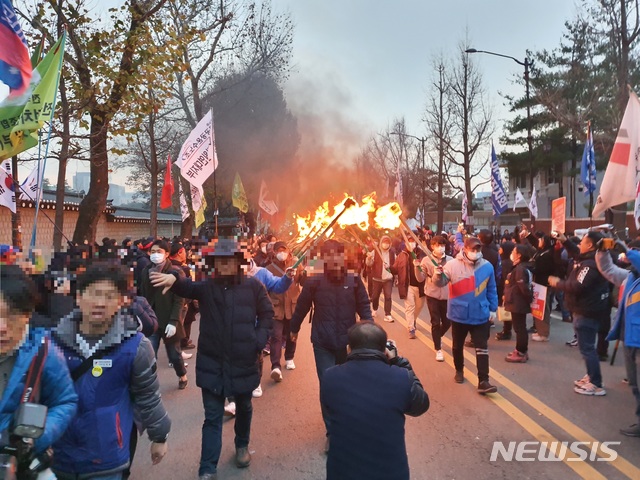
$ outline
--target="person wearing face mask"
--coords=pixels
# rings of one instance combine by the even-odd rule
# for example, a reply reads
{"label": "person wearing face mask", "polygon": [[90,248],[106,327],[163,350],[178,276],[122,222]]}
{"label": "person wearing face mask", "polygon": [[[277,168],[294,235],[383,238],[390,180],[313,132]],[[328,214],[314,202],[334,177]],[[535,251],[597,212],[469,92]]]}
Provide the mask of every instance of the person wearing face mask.
{"label": "person wearing face mask", "polygon": [[[432,253],[433,259],[426,257],[422,258],[419,264],[415,269],[415,274],[417,278],[426,280],[424,286],[424,291],[426,295],[427,306],[430,314],[431,322],[431,330],[432,338],[436,352],[436,361],[443,362],[444,358],[441,339],[450,327],[451,323],[447,315],[447,306],[449,295],[449,291],[447,286],[440,286],[435,283],[436,278],[435,274],[438,267],[442,267],[454,259],[445,253],[447,243],[444,237],[440,236],[434,236],[431,241]],[[435,261],[438,265],[433,265]]]}
{"label": "person wearing face mask", "polygon": [[420,249],[417,248],[417,244],[413,238],[409,238],[405,245],[405,249],[398,254],[390,272],[397,276],[397,282],[399,297],[404,300],[405,313],[410,339],[416,339],[416,321],[422,310],[424,302],[424,279],[418,279],[415,273],[414,262],[420,262],[425,253]]}
{"label": "person wearing face mask", "polygon": [[[269,341],[270,345],[270,358],[272,366],[271,377],[277,384],[283,380],[281,365],[283,343],[286,343],[284,354],[285,366],[287,370],[295,369],[294,359],[296,343],[289,339],[291,317],[295,309],[297,300],[300,294],[300,282],[302,277],[303,267],[299,264],[291,285],[285,293],[270,292],[269,295],[274,308],[274,321]],[[265,268],[278,278],[286,275],[286,270],[294,264],[297,259],[290,254],[286,243],[279,241],[274,244],[274,261]]]}
{"label": "person wearing face mask", "polygon": [[268,247],[268,243],[266,239],[260,239],[259,246],[258,250],[253,258],[254,263],[259,267],[265,267],[269,264]]}
{"label": "person wearing face mask", "polygon": [[384,321],[390,323],[394,322],[391,312],[392,302],[392,289],[394,277],[391,271],[391,267],[395,262],[395,254],[391,247],[391,239],[388,235],[383,235],[380,240],[380,248],[381,254],[376,251],[371,252],[367,255],[366,264],[370,269],[369,281],[372,281],[372,293],[371,300],[373,312],[378,312],[380,296],[384,293]]}
{"label": "person wearing face mask", "polygon": [[162,289],[153,286],[149,275],[154,272],[163,273],[171,273],[175,272],[184,277],[184,272],[178,267],[174,266],[169,258],[170,248],[166,240],[155,240],[150,249],[150,259],[152,263],[144,269],[142,276],[141,295],[145,297],[155,312],[158,320],[158,331],[149,337],[157,356],[161,338],[165,345],[167,356],[179,379],[179,390],[185,389],[188,383],[186,367],[182,354],[180,342],[185,335],[181,319],[185,303],[185,299],[173,293],[163,295]]}
{"label": "person wearing face mask", "polygon": [[478,238],[468,237],[464,242],[462,250],[455,259],[435,269],[434,282],[437,286],[449,286],[449,294],[447,315],[451,322],[454,366],[456,371],[454,378],[456,383],[464,383],[464,340],[469,332],[475,346],[478,375],[478,394],[496,393],[497,388],[489,383],[489,357],[487,345],[490,331],[490,320],[495,319],[498,305],[497,291],[493,266],[481,257],[482,243]]}
{"label": "person wearing face mask", "polygon": [[508,274],[504,286],[504,297],[503,302],[505,310],[512,314],[512,327],[516,334],[516,345],[514,350],[506,356],[505,361],[512,363],[525,363],[528,359],[528,334],[526,326],[526,315],[531,312],[531,302],[533,301],[532,278],[528,263],[531,257],[531,248],[524,244],[517,244],[510,253],[510,258],[513,268]]}
{"label": "person wearing face mask", "polygon": [[[311,321],[311,335],[318,379],[321,386],[324,372],[332,366],[344,363],[347,357],[348,329],[356,323],[356,314],[364,321],[373,321],[369,299],[363,282],[359,275],[347,271],[344,253],[344,245],[334,240],[326,240],[320,250],[324,264],[324,274],[310,276],[305,282],[292,317],[290,339],[296,342],[302,323],[313,306],[314,310]],[[322,405],[322,414],[328,433],[328,421],[326,409]],[[328,451],[329,440],[327,435],[324,452]]]}

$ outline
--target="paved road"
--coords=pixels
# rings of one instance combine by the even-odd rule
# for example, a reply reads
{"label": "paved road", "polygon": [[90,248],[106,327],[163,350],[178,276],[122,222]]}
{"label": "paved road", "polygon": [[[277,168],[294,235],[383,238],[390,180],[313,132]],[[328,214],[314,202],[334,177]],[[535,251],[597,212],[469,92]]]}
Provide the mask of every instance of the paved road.
{"label": "paved road", "polygon": [[[450,334],[444,340],[446,363],[436,363],[428,326],[428,311],[423,309],[417,340],[408,340],[401,301],[394,295],[393,315],[396,323],[384,325],[390,337],[397,341],[400,354],[409,358],[430,396],[432,408],[420,418],[407,418],[406,429],[408,455],[413,479],[590,479],[640,479],[640,439],[621,436],[617,430],[633,421],[634,402],[628,387],[622,381],[624,374],[621,350],[614,366],[602,364],[607,395],[603,397],[582,397],[573,391],[573,381],[586,373],[578,350],[564,345],[572,335],[572,327],[556,317],[552,320],[551,342],[541,344],[530,342],[530,361],[526,364],[509,364],[502,359],[514,346],[514,341],[501,342],[490,340],[491,381],[499,387],[498,394],[484,397],[476,393],[474,352],[467,348],[465,377],[469,380],[461,386],[453,382]],[[324,433],[318,398],[318,385],[309,337],[310,325],[304,322],[295,359],[297,370],[284,372],[284,382],[275,385],[269,377],[269,361],[265,362],[263,381],[264,397],[255,399],[251,446],[253,460],[250,468],[239,470],[233,464],[233,420],[225,421],[219,479],[309,480],[325,478]],[[191,374],[188,390],[178,391],[176,378],[162,351],[159,361],[163,399],[173,421],[168,454],[160,465],[152,467],[148,453],[149,444],[146,438],[140,441],[132,476],[133,480],[197,479],[197,473],[203,416],[200,392]],[[554,462],[490,460],[494,441],[509,442],[581,441],[590,442],[622,442],[611,447],[619,455],[615,461],[561,461]]]}

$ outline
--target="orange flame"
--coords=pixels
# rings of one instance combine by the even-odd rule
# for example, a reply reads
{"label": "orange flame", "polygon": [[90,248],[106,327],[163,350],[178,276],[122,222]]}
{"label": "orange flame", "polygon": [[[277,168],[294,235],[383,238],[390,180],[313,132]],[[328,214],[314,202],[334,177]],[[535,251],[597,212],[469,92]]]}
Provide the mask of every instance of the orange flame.
{"label": "orange flame", "polygon": [[388,204],[378,208],[374,220],[375,224],[378,228],[392,230],[399,228],[401,224],[400,215],[402,214],[402,210],[400,206],[397,202],[392,202]]}

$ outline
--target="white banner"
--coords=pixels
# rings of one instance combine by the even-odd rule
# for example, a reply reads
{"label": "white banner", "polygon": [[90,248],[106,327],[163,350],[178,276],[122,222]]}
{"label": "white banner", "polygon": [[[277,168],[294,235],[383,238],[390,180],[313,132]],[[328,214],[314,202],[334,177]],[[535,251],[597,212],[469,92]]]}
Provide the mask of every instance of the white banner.
{"label": "white banner", "polygon": [[606,209],[636,199],[639,166],[638,159],[640,152],[640,141],[638,133],[640,126],[640,101],[634,92],[630,92],[629,99],[608,164],[605,173],[598,197],[592,213],[593,217],[600,216]]}
{"label": "white banner", "polygon": [[515,198],[513,207],[513,211],[517,210],[516,209],[516,206],[521,202],[525,203],[526,205],[526,201],[518,186],[515,194]]}
{"label": "white banner", "polygon": [[201,209],[203,204],[204,194],[202,187],[198,187],[192,184],[190,186],[192,207],[193,211],[197,213]]}
{"label": "white banner", "polygon": [[217,168],[218,162],[215,146],[213,127],[213,118],[210,110],[200,121],[192,131],[182,147],[175,164],[179,166],[181,170],[181,174],[190,184],[201,187],[204,182],[214,171]]}
{"label": "white banner", "polygon": [[537,194],[537,189],[536,191],[535,186],[529,203],[528,208],[531,213],[532,216],[537,218],[538,216]]}
{"label": "white banner", "polygon": [[179,188],[179,192],[180,208],[182,221],[183,221],[190,216],[190,213],[182,187],[182,182],[178,181]]}

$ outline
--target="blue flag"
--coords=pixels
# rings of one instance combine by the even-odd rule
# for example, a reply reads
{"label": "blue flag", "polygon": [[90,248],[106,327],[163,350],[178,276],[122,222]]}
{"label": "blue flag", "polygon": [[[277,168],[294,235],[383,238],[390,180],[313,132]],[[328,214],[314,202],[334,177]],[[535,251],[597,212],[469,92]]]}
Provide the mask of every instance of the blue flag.
{"label": "blue flag", "polygon": [[491,180],[492,191],[491,200],[494,217],[502,214],[508,207],[508,203],[502,182],[498,163],[494,148],[492,143],[491,158],[491,171],[492,173]]}
{"label": "blue flag", "polygon": [[10,0],[0,0],[0,81],[9,86],[11,90],[11,96],[17,96],[21,95],[25,92],[29,85],[32,74],[32,67],[26,41],[14,9]]}
{"label": "blue flag", "polygon": [[581,165],[581,179],[585,188],[585,196],[596,191],[596,169],[593,139],[589,121],[587,132],[587,137],[584,148]]}

